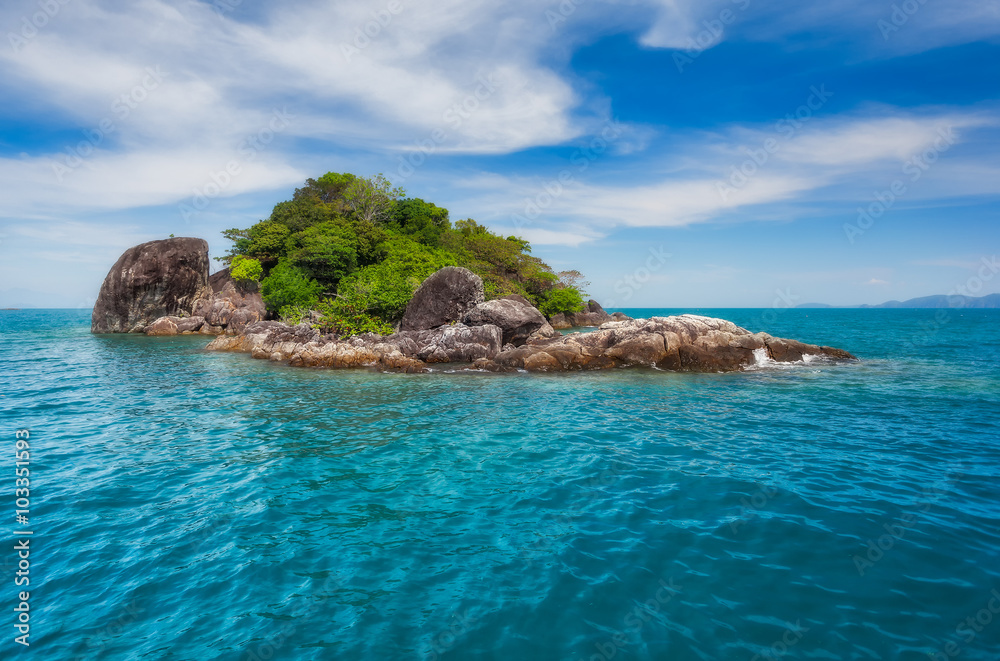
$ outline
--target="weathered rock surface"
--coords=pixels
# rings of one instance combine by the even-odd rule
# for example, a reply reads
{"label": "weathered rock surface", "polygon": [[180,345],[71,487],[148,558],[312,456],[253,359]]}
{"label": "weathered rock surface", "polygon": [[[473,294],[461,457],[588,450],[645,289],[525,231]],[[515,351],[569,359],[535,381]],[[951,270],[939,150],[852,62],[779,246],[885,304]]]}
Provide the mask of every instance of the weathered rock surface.
{"label": "weathered rock surface", "polygon": [[485,300],[482,280],[469,270],[458,267],[444,267],[428,277],[420,286],[407,306],[400,327],[402,331],[415,330],[427,330],[462,320],[466,313]]}
{"label": "weathered rock surface", "polygon": [[228,268],[209,276],[208,245],[203,239],[172,238],[138,245],[123,253],[105,280],[92,315],[92,333],[144,332],[148,335],[172,335],[195,332],[206,334],[236,333],[241,331],[250,323],[266,318],[266,307],[255,285],[238,284],[232,280]]}
{"label": "weathered rock surface", "polygon": [[549,322],[552,327],[557,330],[565,330],[573,327],[573,325],[568,318],[566,314],[562,313],[557,313],[550,318]]}
{"label": "weathered rock surface", "polygon": [[510,300],[515,301],[534,307],[530,301],[523,296],[516,294],[512,294],[501,297],[499,300]]}
{"label": "weathered rock surface", "polygon": [[222,327],[226,333],[241,332],[248,324],[266,319],[266,307],[261,295],[254,284],[237,283],[231,279],[228,268],[210,276],[209,285],[192,307],[192,315],[204,318],[206,325],[213,327]]}
{"label": "weathered rock surface", "polygon": [[567,314],[567,320],[571,327],[597,327],[608,322],[614,321],[613,317],[607,313],[599,303],[593,300],[590,300],[585,311],[575,313]]}
{"label": "weathered rock surface", "polygon": [[147,242],[131,248],[121,255],[104,280],[92,314],[92,333],[113,333],[142,332],[147,325],[163,316],[175,316],[190,312],[192,304],[200,291],[207,286],[209,277],[208,242],[195,238],[171,238],[163,240]]}
{"label": "weathered rock surface", "polygon": [[605,323],[616,321],[625,321],[633,319],[620,312],[610,316],[596,300],[589,300],[585,310],[574,313],[559,313],[551,317],[549,321],[553,328],[563,330],[576,327],[598,327]]}
{"label": "weathered rock surface", "polygon": [[547,327],[551,328],[542,313],[527,302],[523,302],[510,298],[487,301],[478,305],[465,315],[464,323],[471,326],[495,325],[503,331],[503,345],[510,344],[516,347],[524,344],[532,334]]}
{"label": "weathered rock surface", "polygon": [[144,331],[147,336],[165,336],[197,332],[201,330],[205,324],[205,318],[198,316],[190,317],[166,316],[158,319],[146,326]]}
{"label": "weathered rock surface", "polygon": [[291,326],[278,322],[256,322],[248,326],[242,334],[220,336],[207,346],[209,350],[241,351],[251,353],[253,357],[280,361],[287,360],[293,365],[315,367],[380,367],[384,369],[407,371],[421,371],[429,363],[470,363],[482,359],[492,359],[500,352],[502,333],[499,327],[489,325],[470,327],[460,323],[423,331],[402,331],[386,337],[370,334],[344,339],[321,335],[319,331],[306,324]]}
{"label": "weathered rock surface", "polygon": [[259,322],[249,325],[241,335],[217,337],[208,349],[249,352],[256,358],[288,361],[293,365],[320,367],[377,367],[389,370],[422,371],[431,363],[470,363],[477,369],[493,371],[559,371],[643,366],[676,371],[707,372],[736,371],[769,361],[796,362],[807,356],[829,360],[857,360],[846,351],[776,338],[764,333],[754,334],[725,320],[689,315],[604,323],[598,331],[547,338],[534,336],[521,346],[502,345],[503,331],[496,325],[469,326],[458,324],[421,331],[403,331],[387,337],[367,335],[341,340],[321,334],[304,323],[293,327],[277,322]]}

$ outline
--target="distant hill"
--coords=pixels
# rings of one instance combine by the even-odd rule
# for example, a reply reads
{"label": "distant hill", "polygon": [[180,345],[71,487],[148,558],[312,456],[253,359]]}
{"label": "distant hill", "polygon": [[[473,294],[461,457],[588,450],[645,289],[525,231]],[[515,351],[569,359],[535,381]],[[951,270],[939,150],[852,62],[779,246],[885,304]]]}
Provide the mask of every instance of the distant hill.
{"label": "distant hill", "polygon": [[991,309],[1000,308],[1000,294],[991,294],[983,297],[971,297],[956,295],[951,296],[939,295],[916,298],[901,302],[897,301],[891,301],[878,305],[871,306],[867,305],[859,306],[863,308],[918,308],[923,309],[946,308],[965,308],[980,309],[987,308]]}
{"label": "distant hill", "polygon": [[[847,308],[851,307],[873,309],[929,309],[950,308],[973,309],[995,309],[1000,308],[1000,294],[991,294],[981,297],[977,297],[938,295],[915,298],[904,301],[890,301],[878,305],[838,306]],[[818,303],[806,303],[795,307],[805,309],[830,308],[835,306]]]}

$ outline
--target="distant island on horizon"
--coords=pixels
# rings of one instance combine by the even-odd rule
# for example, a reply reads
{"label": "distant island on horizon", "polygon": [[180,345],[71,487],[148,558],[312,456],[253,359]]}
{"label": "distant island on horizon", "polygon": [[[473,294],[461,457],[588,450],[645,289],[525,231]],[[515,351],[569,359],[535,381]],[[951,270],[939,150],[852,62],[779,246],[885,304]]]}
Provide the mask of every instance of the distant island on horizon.
{"label": "distant island on horizon", "polygon": [[824,309],[829,308],[852,309],[939,309],[943,308],[958,309],[995,309],[1000,308],[1000,294],[991,294],[981,297],[972,297],[960,295],[935,295],[915,298],[904,301],[893,300],[877,305],[864,304],[851,306],[836,306],[820,303],[807,303],[796,306],[797,309]]}

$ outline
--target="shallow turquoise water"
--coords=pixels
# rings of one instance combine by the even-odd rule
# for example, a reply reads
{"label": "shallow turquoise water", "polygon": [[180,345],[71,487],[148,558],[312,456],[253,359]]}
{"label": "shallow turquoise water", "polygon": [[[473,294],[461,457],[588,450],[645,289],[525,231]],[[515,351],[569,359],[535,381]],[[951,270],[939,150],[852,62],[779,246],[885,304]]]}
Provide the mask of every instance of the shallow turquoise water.
{"label": "shallow turquoise water", "polygon": [[0,550],[2,658],[67,659],[755,659],[869,659],[1000,658],[1000,602],[990,592],[1000,589],[1000,313],[993,311],[819,310],[701,310],[777,335],[846,348],[865,360],[848,366],[806,365],[724,375],[690,375],[641,370],[551,375],[436,374],[408,375],[295,369],[239,355],[204,352],[205,339],[90,336],[88,311],[0,311],[0,412],[7,462],[0,494],[12,512],[2,532],[9,541],[13,525],[13,450],[15,429],[30,428],[32,445],[31,648],[14,645],[13,543]]}

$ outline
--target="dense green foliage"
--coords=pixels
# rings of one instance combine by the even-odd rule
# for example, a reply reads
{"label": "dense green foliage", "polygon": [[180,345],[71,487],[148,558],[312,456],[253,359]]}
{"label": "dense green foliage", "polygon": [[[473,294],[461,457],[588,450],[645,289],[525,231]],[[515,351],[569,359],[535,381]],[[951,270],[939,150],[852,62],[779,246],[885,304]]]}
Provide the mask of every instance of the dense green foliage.
{"label": "dense green foliage", "polygon": [[544,314],[549,317],[559,313],[573,313],[582,311],[585,306],[579,291],[571,287],[561,287],[552,290],[546,299],[538,308]]}
{"label": "dense green foliage", "polygon": [[323,289],[319,283],[309,278],[307,274],[288,260],[283,260],[278,263],[261,283],[261,294],[269,310],[276,312],[287,307],[297,307],[308,308],[315,305],[318,301]]}
{"label": "dense green foliage", "polygon": [[254,282],[258,281],[263,274],[263,267],[257,259],[240,255],[236,255],[232,260],[230,273],[233,280],[239,281]]}
{"label": "dense green foliage", "polygon": [[234,243],[225,260],[245,275],[264,276],[260,289],[270,312],[295,323],[308,317],[311,309],[323,315],[319,326],[344,336],[365,332],[388,333],[403,314],[416,288],[425,278],[443,266],[464,266],[483,278],[487,300],[510,294],[523,295],[548,315],[582,309],[581,276],[576,271],[557,274],[541,260],[532,256],[529,243],[521,238],[496,235],[471,219],[450,222],[448,210],[418,198],[402,199],[405,191],[394,187],[381,175],[366,179],[349,174],[328,173],[296,190],[292,199],[277,204],[269,217],[246,229],[231,229],[222,233]]}

